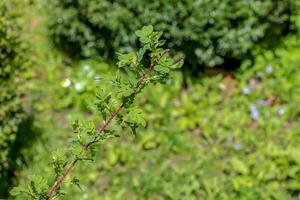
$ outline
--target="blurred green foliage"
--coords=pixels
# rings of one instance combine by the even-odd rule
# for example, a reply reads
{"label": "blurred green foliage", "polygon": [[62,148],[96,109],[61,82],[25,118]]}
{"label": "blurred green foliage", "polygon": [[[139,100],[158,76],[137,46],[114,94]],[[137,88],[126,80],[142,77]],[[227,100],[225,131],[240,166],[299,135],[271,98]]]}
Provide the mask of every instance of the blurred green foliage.
{"label": "blurred green foliage", "polygon": [[77,56],[85,58],[96,57],[113,58],[116,51],[127,52],[138,45],[133,33],[144,25],[151,24],[157,29],[166,33],[168,47],[184,54],[189,67],[194,69],[200,66],[217,66],[225,63],[225,68],[231,68],[238,67],[241,61],[247,58],[251,58],[252,52],[257,47],[265,49],[274,48],[283,37],[294,29],[293,22],[293,17],[296,12],[296,1],[290,0],[267,0],[263,1],[257,0],[186,0],[182,1],[160,0],[152,1],[142,0],[95,0],[91,1],[79,0],[55,0],[49,10],[51,16],[49,32],[57,46],[73,58]]}
{"label": "blurred green foliage", "polygon": [[[239,70],[215,76],[201,76],[196,79],[188,78],[186,87],[182,87],[183,81],[182,72],[172,73],[173,79],[164,86],[154,86],[145,90],[145,95],[136,99],[144,112],[147,123],[145,128],[139,128],[135,137],[121,131],[119,140],[109,140],[101,143],[95,161],[76,167],[73,176],[69,177],[64,186],[64,190],[68,195],[60,199],[175,199],[204,199],[253,200],[260,199],[291,200],[300,198],[300,136],[300,112],[299,108],[300,98],[300,62],[299,35],[288,37],[283,40],[284,46],[274,48],[274,52],[265,50],[261,46],[264,39],[258,40],[254,64],[246,59]],[[37,177],[32,178],[32,174],[42,174],[48,177],[53,173],[50,156],[53,150],[65,146],[72,136],[71,123],[75,120],[89,120],[101,123],[91,106],[95,92],[104,87],[113,92],[106,80],[116,74],[116,68],[110,64],[93,59],[70,62],[52,46],[46,35],[59,29],[49,29],[45,26],[49,20],[53,22],[60,17],[74,28],[59,26],[67,34],[65,40],[80,41],[79,45],[87,49],[78,51],[78,47],[73,42],[71,48],[88,57],[98,52],[105,54],[100,40],[96,40],[88,28],[81,29],[82,25],[77,12],[72,6],[65,10],[52,10],[53,14],[61,13],[54,18],[44,12],[45,8],[40,0],[33,6],[22,9],[36,27],[29,32],[34,51],[31,56],[35,58],[35,65],[30,68],[33,78],[26,83],[31,95],[21,100],[30,100],[35,117],[34,126],[42,133],[35,143],[23,152],[23,169],[14,174],[16,182],[26,185],[33,179],[44,184],[44,180]],[[130,28],[142,26],[134,20],[128,21],[125,12],[118,18],[118,9],[126,9],[115,4],[115,10],[106,11],[111,6],[109,2],[102,12],[110,17],[100,22],[106,27],[118,23],[113,27],[119,27],[119,20],[124,20],[124,28],[115,28],[111,33],[121,32],[124,38],[127,32],[131,35]],[[127,47],[121,51],[129,51],[129,46],[134,46],[136,41],[121,42],[112,33],[112,41],[108,41],[109,52],[116,48]],[[195,48],[179,37],[171,36],[171,29],[164,27],[164,21],[154,28],[170,33],[169,42],[179,41],[179,45],[173,44],[169,47],[179,48],[184,43],[194,51]],[[139,6],[152,15],[144,18],[145,22],[156,20],[156,16],[163,16],[162,12],[158,14],[137,1],[128,1],[125,5]],[[282,28],[278,28],[280,21],[276,26],[265,24],[268,37],[281,35]],[[11,188],[15,185],[1,178],[1,185],[6,184],[5,190],[0,189],[1,198],[7,199],[7,184]],[[196,25],[189,31],[197,33],[194,40],[201,48],[206,47],[198,38],[201,32]],[[245,44],[227,43],[235,46],[236,58],[241,59],[239,49],[245,50],[238,45],[249,45],[245,38]],[[147,1],[144,5],[157,4],[161,10],[165,8],[160,1]],[[269,5],[268,1],[248,1],[255,5]],[[238,14],[242,5],[233,12],[227,12],[228,16]],[[3,82],[1,77],[0,86],[2,95],[4,82],[10,82],[11,78]],[[92,38],[92,43],[85,43],[85,35]],[[286,1],[273,1],[277,5],[286,5]],[[197,12],[192,15],[204,15],[209,12]],[[271,9],[274,17],[281,12]],[[217,8],[221,9],[224,1],[219,1]],[[242,28],[245,18],[241,17],[240,22]],[[276,37],[275,45],[279,44],[280,37]],[[208,56],[215,59],[216,52]],[[195,6],[191,9],[204,9],[199,6]],[[76,179],[82,180],[79,188]],[[81,2],[92,5],[94,1]],[[266,22],[265,15],[259,22]],[[103,35],[102,28],[96,35]],[[7,104],[0,103],[0,110]],[[31,140],[25,137],[22,142]],[[197,17],[194,23],[200,23]],[[99,44],[99,49],[92,47]],[[70,5],[76,2],[69,0]],[[270,9],[268,6],[259,9]],[[168,10],[168,14],[176,11]],[[93,16],[101,18],[101,14]],[[12,88],[9,84],[4,88]],[[208,5],[208,1],[198,1],[203,2]],[[297,0],[289,3],[299,3]],[[92,49],[86,47],[91,44]],[[162,17],[157,19],[166,20]]]}
{"label": "blurred green foliage", "polygon": [[[300,81],[298,76],[300,59],[299,49],[278,51],[278,59],[270,51],[256,58],[256,65],[250,66],[245,62],[241,70],[232,75],[220,75],[212,77],[203,77],[199,80],[190,80],[187,89],[182,89],[182,73],[173,73],[173,79],[164,86],[154,86],[145,90],[145,94],[137,99],[145,114],[147,126],[138,130],[135,138],[122,131],[120,140],[109,140],[101,144],[94,163],[86,163],[75,168],[75,173],[66,182],[64,190],[67,194],[63,199],[206,199],[299,199],[300,170],[299,155],[299,123]],[[106,64],[100,64],[89,59],[74,65],[70,71],[61,77],[62,82],[54,80],[51,86],[64,95],[62,99],[72,99],[63,107],[59,107],[61,99],[50,103],[41,101],[35,105],[57,111],[50,115],[44,108],[39,115],[44,116],[46,111],[49,115],[37,122],[45,131],[40,144],[33,146],[31,155],[34,159],[22,173],[21,177],[30,177],[34,173],[51,174],[51,168],[47,160],[50,150],[62,145],[71,137],[69,125],[74,119],[85,120],[98,120],[91,113],[93,109],[78,110],[78,105],[91,105],[90,97],[98,86],[104,88],[107,78],[115,74],[114,70]],[[71,181],[75,176],[81,180],[81,190]],[[254,104],[259,114],[259,118],[253,118],[251,108]],[[70,84],[63,85],[65,80],[70,80]],[[23,178],[20,182],[27,183],[27,178]],[[84,83],[79,91],[78,83]],[[58,64],[57,70],[64,70]],[[56,96],[53,91],[49,96]],[[33,153],[41,152],[38,156]],[[94,91],[89,89],[93,85]]]}
{"label": "blurred green foliage", "polygon": [[26,75],[25,69],[29,66],[27,44],[20,35],[22,31],[18,18],[20,14],[20,9],[18,1],[6,0],[1,0],[0,3],[0,180],[1,178],[0,190],[2,190],[10,184],[9,177],[14,176],[14,164],[16,161],[14,155],[17,152],[12,152],[21,123],[25,121],[27,117],[23,110],[22,102],[22,84]]}

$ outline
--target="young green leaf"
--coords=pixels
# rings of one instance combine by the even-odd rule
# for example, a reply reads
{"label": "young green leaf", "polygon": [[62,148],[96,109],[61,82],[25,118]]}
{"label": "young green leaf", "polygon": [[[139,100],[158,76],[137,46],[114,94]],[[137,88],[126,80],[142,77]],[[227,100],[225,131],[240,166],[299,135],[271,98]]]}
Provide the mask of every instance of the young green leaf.
{"label": "young green leaf", "polygon": [[145,26],[140,30],[136,31],[135,34],[140,38],[145,38],[150,35],[153,31],[153,26],[151,25],[147,25],[149,26]]}
{"label": "young green leaf", "polygon": [[118,60],[119,60],[117,64],[120,67],[126,67],[135,66],[137,63],[137,57],[135,53],[133,52],[129,52],[131,53],[123,54],[119,53],[118,56]]}
{"label": "young green leaf", "polygon": [[27,192],[25,191],[27,190],[22,187],[15,187],[10,191],[10,195],[14,196],[18,196],[19,195],[22,193]]}
{"label": "young green leaf", "polygon": [[154,67],[154,70],[159,73],[162,74],[166,74],[170,72],[168,71],[170,71],[168,67],[162,65],[158,65]]}

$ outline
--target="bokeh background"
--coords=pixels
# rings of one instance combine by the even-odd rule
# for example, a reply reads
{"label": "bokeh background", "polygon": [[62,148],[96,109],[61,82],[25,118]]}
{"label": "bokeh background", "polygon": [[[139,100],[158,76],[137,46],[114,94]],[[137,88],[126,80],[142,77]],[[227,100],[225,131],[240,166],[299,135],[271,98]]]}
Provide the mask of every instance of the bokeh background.
{"label": "bokeh background", "polygon": [[90,0],[0,0],[0,199],[12,199],[8,192],[16,185],[28,185],[33,175],[37,174],[52,179],[51,152],[61,146],[68,146],[72,134],[71,125],[74,120],[91,120],[100,123],[99,115],[92,109],[95,93],[107,85],[101,79],[113,76],[116,72],[116,52],[129,52],[140,47],[134,32],[145,25],[153,25],[155,30],[164,32],[166,47],[174,50],[176,56],[182,56],[186,59],[182,69],[172,73],[172,79],[165,85],[155,85],[148,88],[135,101],[145,113],[148,126],[139,129],[136,137],[127,131],[120,133],[122,138],[104,141],[100,146],[94,162],[83,162],[77,166],[71,176],[81,179],[81,187],[75,186],[69,179],[63,184],[66,195],[60,199],[117,199],[152,199],[156,200],[203,199],[254,200],[261,199],[284,200],[300,199],[300,37],[300,1],[296,0]]}

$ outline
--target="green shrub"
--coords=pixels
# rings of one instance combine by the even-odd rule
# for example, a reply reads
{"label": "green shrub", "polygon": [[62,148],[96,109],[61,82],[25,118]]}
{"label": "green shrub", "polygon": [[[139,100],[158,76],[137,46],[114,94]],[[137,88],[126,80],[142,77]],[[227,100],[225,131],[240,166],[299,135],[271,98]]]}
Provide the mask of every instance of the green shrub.
{"label": "green shrub", "polygon": [[115,50],[129,51],[136,46],[137,41],[132,33],[145,24],[153,24],[157,29],[165,32],[169,47],[185,55],[189,66],[218,66],[227,62],[227,67],[238,66],[241,60],[251,57],[251,51],[257,47],[266,48],[271,48],[276,45],[282,36],[290,32],[292,28],[291,16],[295,13],[295,3],[290,0],[284,0],[280,1],[274,0],[259,1],[255,0],[186,0],[182,1],[160,0],[155,1],[137,0],[95,0],[91,1],[79,0],[55,0],[51,7],[50,34],[57,45],[71,56],[90,57],[102,55],[107,58],[113,58]]}
{"label": "green shrub", "polygon": [[16,140],[18,130],[21,123],[25,121],[26,115],[23,111],[21,103],[21,92],[22,74],[28,63],[26,56],[26,45],[20,37],[20,27],[17,18],[18,17],[16,1],[6,0],[1,0],[0,3],[0,180],[1,178],[0,190],[8,184],[6,178],[12,176],[13,167],[10,165],[16,160],[12,160],[11,155],[16,152],[10,152]]}

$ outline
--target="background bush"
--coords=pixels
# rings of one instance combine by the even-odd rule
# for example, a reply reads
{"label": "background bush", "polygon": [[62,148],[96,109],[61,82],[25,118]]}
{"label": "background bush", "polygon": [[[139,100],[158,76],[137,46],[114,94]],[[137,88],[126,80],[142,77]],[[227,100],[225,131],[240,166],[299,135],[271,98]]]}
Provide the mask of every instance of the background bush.
{"label": "background bush", "polygon": [[27,52],[27,44],[20,38],[21,30],[17,20],[20,10],[16,1],[6,0],[1,0],[0,3],[0,177],[1,181],[0,186],[0,190],[3,190],[9,183],[8,178],[14,176],[14,167],[17,151],[14,147],[19,129],[20,125],[25,121],[27,117],[23,110],[22,103],[22,92],[21,94],[22,86],[21,86],[23,79],[25,70],[29,64],[26,52]]}
{"label": "background bush", "polygon": [[290,0],[268,0],[264,1],[252,0],[185,0],[181,1],[161,0],[154,1],[140,0],[96,0],[92,1],[78,0],[56,0],[52,5],[50,12],[52,16],[50,23],[50,33],[56,45],[71,56],[92,57],[103,56],[110,59],[115,56],[114,51],[127,51],[137,45],[133,33],[143,25],[152,24],[156,29],[166,33],[168,47],[183,53],[190,68],[198,66],[217,66],[226,63],[226,68],[239,66],[241,60],[251,57],[251,51],[256,47],[271,48],[278,43],[283,36],[293,29],[291,20],[294,13],[295,2]]}

